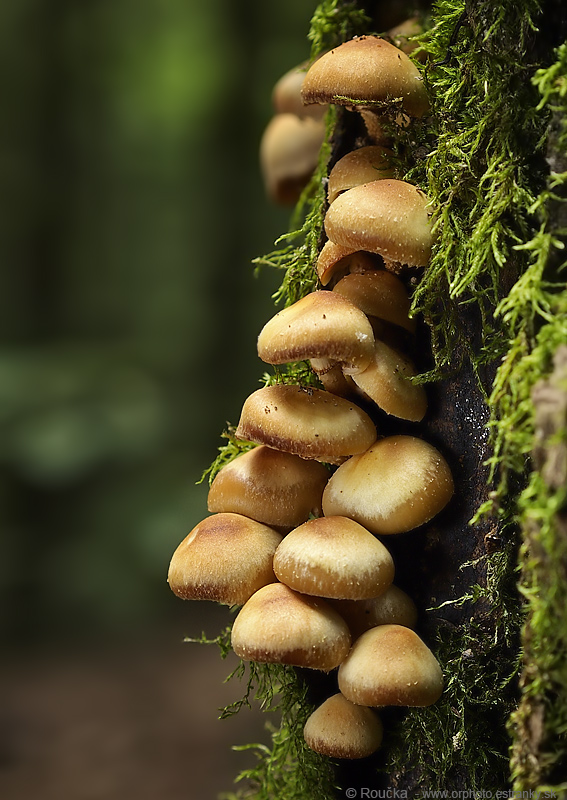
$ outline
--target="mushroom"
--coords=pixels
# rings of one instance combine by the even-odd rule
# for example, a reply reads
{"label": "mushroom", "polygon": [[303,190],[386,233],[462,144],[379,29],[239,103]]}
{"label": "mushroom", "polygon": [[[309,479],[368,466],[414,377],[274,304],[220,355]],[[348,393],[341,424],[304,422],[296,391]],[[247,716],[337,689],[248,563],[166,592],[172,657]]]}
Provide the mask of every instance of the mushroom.
{"label": "mushroom", "polygon": [[359,599],[375,597],[385,591],[394,578],[394,562],[386,547],[367,530],[356,522],[346,517],[334,516],[307,521],[287,535],[276,551],[273,564],[276,577],[291,588],[303,593],[328,598]]}
{"label": "mushroom", "polygon": [[[418,17],[414,16],[393,27],[388,30],[388,36],[394,45],[408,55],[412,54],[420,45],[415,41],[415,37],[419,36],[423,31],[423,27]],[[418,56],[418,60],[423,61],[426,58]]]}
{"label": "mushroom", "polygon": [[383,593],[376,597],[362,600],[333,600],[332,605],[346,621],[349,627],[353,640],[357,639],[363,632],[379,625],[396,624],[411,628],[414,628],[417,621],[417,609],[412,599],[399,587],[391,584]]}
{"label": "mushroom", "polygon": [[278,663],[327,671],[334,669],[345,659],[350,647],[350,635],[347,625],[337,612],[322,599],[304,596],[280,583],[274,583],[259,590],[249,599],[240,611],[233,625],[231,642],[234,651],[241,659],[259,662]]}
{"label": "mushroom", "polygon": [[375,343],[373,362],[362,373],[350,376],[357,387],[379,407],[389,415],[414,422],[421,421],[425,415],[427,408],[427,398],[425,390],[422,385],[412,383],[410,378],[416,376],[416,370],[411,360],[396,349],[377,339]]}
{"label": "mushroom", "polygon": [[443,675],[437,659],[416,633],[407,627],[393,624],[376,626],[362,634],[355,642],[348,656],[339,668],[338,683],[341,693],[353,703],[370,707],[396,705],[419,707],[431,705],[440,698],[443,688]]}
{"label": "mushroom", "polygon": [[211,484],[208,496],[208,510],[212,512],[237,512],[270,526],[286,529],[294,528],[306,521],[310,515],[320,516],[322,492],[329,477],[327,467],[315,461],[308,461],[297,456],[260,445],[234,459],[220,470]]}
{"label": "mushroom", "polygon": [[385,179],[362,184],[346,191],[338,197],[330,207],[325,218],[325,228],[328,238],[341,247],[367,251],[380,254],[385,260],[413,266],[425,266],[429,262],[433,240],[431,230],[428,198],[420,189],[402,180]]}
{"label": "mushroom", "polygon": [[284,205],[292,205],[296,203],[303,189],[307,184],[318,162],[321,145],[324,139],[325,131],[324,121],[309,117],[301,118],[293,114],[286,114],[275,115],[265,128],[260,145],[260,161],[266,192],[273,202]]}
{"label": "mushroom", "polygon": [[353,456],[341,465],[331,477],[323,493],[323,512],[325,516],[344,515],[357,521],[374,534],[382,535],[401,533],[421,526],[442,510],[453,495],[454,485],[449,466],[439,451],[427,442],[413,436],[397,435],[381,439],[369,448],[365,453]]}
{"label": "mushroom", "polygon": [[174,552],[169,568],[168,581],[173,592],[182,599],[210,600],[229,605],[243,604],[260,588],[276,580],[272,566],[274,553],[282,538],[280,534],[268,527],[239,514],[223,513],[210,516],[195,526]]}
{"label": "mushroom", "polygon": [[312,358],[310,362],[311,367],[318,377],[325,390],[331,393],[345,398],[349,398],[356,394],[357,388],[350,376],[343,373],[340,363],[335,362],[329,359],[323,358],[316,359]]}
{"label": "mushroom", "polygon": [[248,397],[243,406],[236,434],[238,438],[263,444],[307,458],[338,464],[351,454],[364,452],[376,440],[377,434],[374,424],[368,415],[353,403],[319,389],[305,388],[295,385],[273,385],[258,390]]}
{"label": "mushroom", "polygon": [[377,257],[366,252],[361,251],[357,248],[344,247],[328,240],[319,253],[316,265],[317,275],[322,285],[326,286],[338,275],[350,273],[364,273],[378,268]]}
{"label": "mushroom", "polygon": [[315,104],[311,105],[305,105],[302,100],[301,91],[309,62],[304,63],[287,71],[274,85],[272,93],[272,104],[277,114],[288,113],[301,117],[309,116],[318,119],[322,119],[326,112],[328,106]]}
{"label": "mushroom", "polygon": [[368,757],[380,747],[383,736],[383,726],[376,712],[369,708],[351,703],[341,693],[337,693],[326,700],[310,715],[304,727],[304,738],[308,747],[322,755],[334,758],[354,759]]}
{"label": "mushroom", "polygon": [[379,269],[359,274],[349,274],[338,281],[334,287],[333,291],[347,298],[369,317],[376,317],[404,328],[410,333],[414,333],[416,325],[415,319],[409,317],[410,301],[405,287],[401,280],[389,270]]}
{"label": "mushroom", "polygon": [[342,364],[344,373],[351,374],[363,371],[371,363],[374,347],[374,333],[366,315],[349,300],[341,295],[324,290],[312,292],[276,314],[263,328],[258,337],[258,355],[264,361],[273,365],[312,358],[325,358]]}
{"label": "mushroom", "polygon": [[327,191],[329,206],[343,192],[355,186],[375,180],[394,177],[395,171],[392,165],[393,152],[386,147],[375,145],[358,148],[348,153],[336,162],[329,174]]}

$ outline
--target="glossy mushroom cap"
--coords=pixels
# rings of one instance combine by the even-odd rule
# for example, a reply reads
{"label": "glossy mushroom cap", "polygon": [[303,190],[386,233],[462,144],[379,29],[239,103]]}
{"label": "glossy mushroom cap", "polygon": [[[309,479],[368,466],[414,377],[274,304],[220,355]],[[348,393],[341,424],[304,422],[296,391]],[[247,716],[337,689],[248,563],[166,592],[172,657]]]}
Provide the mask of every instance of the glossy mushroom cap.
{"label": "glossy mushroom cap", "polygon": [[263,444],[310,459],[339,464],[349,455],[363,452],[376,440],[377,434],[374,424],[368,415],[353,403],[322,390],[290,385],[275,385],[256,390],[244,403],[236,434],[238,438]]}
{"label": "glossy mushroom cap", "polygon": [[208,496],[208,509],[212,512],[236,512],[268,525],[284,528],[293,528],[305,522],[311,514],[317,516],[321,515],[321,500],[323,490],[329,477],[328,469],[318,462],[305,460],[295,455],[260,445],[238,457],[221,469],[211,484]]}
{"label": "glossy mushroom cap", "polygon": [[228,605],[243,604],[260,588],[276,580],[273,570],[273,556],[282,536],[271,528],[238,514],[225,513],[211,516],[199,523],[180,544],[174,553],[169,567],[168,580],[170,587],[175,594],[183,599],[211,600]]}
{"label": "glossy mushroom cap", "polygon": [[423,385],[413,384],[409,379],[416,375],[415,367],[409,358],[381,341],[375,340],[374,359],[367,369],[360,374],[352,375],[352,380],[366,396],[370,398],[380,408],[388,414],[395,417],[411,421],[417,422],[422,420],[427,410],[427,396]]}
{"label": "glossy mushroom cap", "polygon": [[294,114],[300,117],[310,116],[320,120],[325,114],[327,109],[325,105],[305,105],[302,100],[301,91],[308,64],[307,62],[291,69],[284,74],[275,84],[272,93],[272,102],[274,109],[277,114],[287,113]]}
{"label": "glossy mushroom cap", "polygon": [[437,702],[443,690],[443,675],[438,662],[431,651],[414,631],[400,625],[381,625],[363,633],[355,642],[347,658],[339,668],[338,680],[340,692],[353,703],[371,707],[395,705],[410,706],[427,706]]}
{"label": "glossy mushroom cap", "polygon": [[379,625],[394,624],[414,628],[417,621],[417,609],[414,602],[403,590],[392,584],[383,593],[376,597],[362,600],[333,600],[332,605],[346,621],[350,629],[353,640],[357,639],[364,632]]}
{"label": "glossy mushroom cap", "polygon": [[278,580],[296,590],[306,594],[329,598],[361,599],[375,597],[387,589],[394,577],[394,565],[391,555],[381,542],[359,524],[348,518],[336,516],[311,520],[300,526],[287,535],[276,550],[273,566]]}
{"label": "glossy mushroom cap", "polygon": [[385,179],[362,184],[346,191],[338,197],[330,207],[325,218],[325,230],[330,240],[342,247],[378,253],[388,260],[412,266],[425,266],[429,262],[433,240],[431,230],[428,198],[420,189],[404,181]]}
{"label": "glossy mushroom cap", "polygon": [[323,121],[307,117],[300,118],[293,114],[278,114],[271,119],[264,131],[260,145],[260,161],[266,192],[273,202],[285,205],[295,204],[317,165],[321,146],[325,133]]}
{"label": "glossy mushroom cap", "polygon": [[390,271],[383,269],[378,269],[359,274],[349,274],[338,281],[332,290],[348,299],[369,317],[375,317],[402,327],[411,333],[415,332],[415,319],[409,318],[410,302],[407,291],[402,281]]}
{"label": "glossy mushroom cap", "polygon": [[250,598],[238,614],[232,629],[232,648],[241,659],[259,662],[278,663],[329,671],[338,666],[345,659],[350,647],[350,635],[347,625],[337,612],[323,599],[303,596],[281,583],[274,583],[261,589]]}
{"label": "glossy mushroom cap", "polygon": [[429,110],[429,102],[420,72],[405,53],[383,39],[372,36],[362,36],[343,43],[324,55],[310,67],[304,79],[302,93],[304,103],[335,103],[353,107],[352,100],[368,104],[375,103],[387,105],[401,100],[402,109],[411,116],[421,117]]}
{"label": "glossy mushroom cap", "polygon": [[313,292],[279,312],[264,326],[258,338],[258,355],[264,361],[271,364],[279,364],[312,358],[327,358],[343,364],[343,369],[349,373],[361,372],[371,363],[374,349],[374,333],[366,315],[348,299],[335,293],[323,290]]}
{"label": "glossy mushroom cap", "polygon": [[331,477],[323,494],[323,512],[326,516],[343,515],[357,521],[374,534],[393,534],[408,531],[423,525],[443,509],[453,495],[454,487],[452,476],[446,461],[436,448],[424,441],[413,436],[397,435],[384,438],[374,444],[363,454],[354,456],[341,465]]}
{"label": "glossy mushroom cap", "polygon": [[328,757],[350,759],[364,758],[372,754],[380,747],[383,736],[383,726],[376,712],[369,708],[351,703],[340,692],[329,698],[310,715],[304,727],[304,738],[308,748]]}
{"label": "glossy mushroom cap", "polygon": [[330,205],[343,192],[358,185],[376,180],[394,177],[395,171],[392,165],[393,152],[384,146],[372,145],[353,150],[338,160],[329,173],[328,184],[328,201]]}
{"label": "glossy mushroom cap", "polygon": [[322,285],[327,286],[333,278],[340,277],[349,273],[362,273],[377,269],[384,264],[377,264],[377,256],[369,253],[338,245],[328,240],[319,253],[316,265],[317,275]]}

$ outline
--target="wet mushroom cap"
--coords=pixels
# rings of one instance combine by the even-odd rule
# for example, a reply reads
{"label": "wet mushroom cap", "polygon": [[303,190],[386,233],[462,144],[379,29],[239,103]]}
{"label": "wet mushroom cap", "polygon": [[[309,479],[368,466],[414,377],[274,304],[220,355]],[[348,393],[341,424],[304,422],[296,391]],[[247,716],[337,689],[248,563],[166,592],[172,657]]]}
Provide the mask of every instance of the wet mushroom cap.
{"label": "wet mushroom cap", "polygon": [[362,600],[333,600],[332,605],[346,621],[350,629],[353,640],[357,639],[363,632],[379,625],[396,624],[411,628],[415,627],[417,620],[417,609],[414,602],[405,592],[392,583],[383,593],[376,597]]}
{"label": "wet mushroom cap", "polygon": [[376,340],[373,361],[364,372],[351,376],[353,381],[365,395],[371,399],[380,408],[388,414],[395,417],[411,421],[417,422],[422,420],[427,410],[427,395],[422,385],[412,383],[410,378],[416,375],[415,367],[409,358],[382,341]]}
{"label": "wet mushroom cap", "polygon": [[304,79],[302,93],[304,103],[335,103],[353,107],[352,100],[369,104],[392,104],[396,101],[401,102],[402,110],[413,116],[421,117],[429,110],[429,102],[420,72],[406,54],[385,40],[374,36],[362,36],[346,42],[325,54],[310,67]]}
{"label": "wet mushroom cap", "polygon": [[374,534],[395,534],[411,530],[425,524],[443,509],[453,495],[454,485],[450,470],[445,459],[436,448],[419,438],[403,435],[395,435],[380,440],[370,447],[365,453],[353,456],[341,465],[331,477],[323,493],[323,512],[326,516],[343,515],[357,521]]}
{"label": "wet mushroom cap", "polygon": [[429,262],[432,244],[432,237],[428,198],[420,189],[404,181],[385,179],[362,184],[342,193],[330,207],[325,217],[325,228],[328,238],[341,247],[378,253],[388,260],[412,266],[425,266]]}
{"label": "wet mushroom cap", "polygon": [[310,716],[304,727],[304,738],[308,747],[316,752],[331,758],[358,759],[369,756],[380,747],[383,736],[383,726],[376,712],[369,708],[351,703],[340,692],[325,700]]}
{"label": "wet mushroom cap", "polygon": [[431,651],[414,631],[399,625],[388,624],[375,627],[362,634],[355,642],[347,658],[340,666],[338,676],[339,688],[343,695],[353,703],[373,707],[395,705],[418,707],[431,705],[440,698],[443,688],[443,675],[437,660]]}
{"label": "wet mushroom cap", "polygon": [[328,671],[332,670],[344,660],[350,648],[350,635],[347,625],[337,612],[322,599],[302,595],[281,583],[274,583],[261,589],[252,596],[239,612],[232,629],[232,647],[237,656],[245,660],[267,663],[277,663]]}
{"label": "wet mushroom cap", "polygon": [[353,403],[322,390],[290,385],[275,385],[259,389],[247,398],[243,406],[236,434],[238,438],[263,444],[307,458],[338,464],[351,454],[364,452],[376,439],[377,433],[374,424],[368,415]]}
{"label": "wet mushroom cap", "polygon": [[336,516],[317,519],[308,521],[288,534],[277,549],[274,558],[274,572],[281,582],[302,593],[328,598],[360,599],[374,597],[386,590],[394,578],[394,565],[392,557],[384,545],[362,526],[349,518]]}
{"label": "wet mushroom cap", "polygon": [[328,469],[318,462],[305,460],[295,455],[275,450],[264,445],[260,445],[236,458],[221,469],[212,482],[208,496],[208,510],[212,512],[236,512],[268,525],[286,528],[293,528],[305,522],[311,514],[318,517],[321,513],[321,503],[322,493],[329,477]]}
{"label": "wet mushroom cap", "polygon": [[258,356],[267,363],[278,364],[314,358],[326,358],[342,363],[345,370],[349,373],[361,372],[371,363],[374,350],[374,333],[366,315],[347,298],[332,292],[322,290],[312,292],[278,313],[267,322],[258,337]]}
{"label": "wet mushroom cap", "polygon": [[392,151],[385,147],[377,145],[370,145],[351,151],[337,161],[329,173],[328,184],[328,201],[330,205],[341,193],[355,186],[375,180],[394,177],[395,170],[392,166]]}
{"label": "wet mushroom cap", "polygon": [[415,333],[415,319],[409,318],[410,302],[407,291],[402,281],[393,273],[384,269],[379,269],[359,274],[349,274],[338,281],[332,290],[348,299],[369,317],[375,317],[402,327],[411,333]]}
{"label": "wet mushroom cap", "polygon": [[210,516],[195,526],[174,552],[169,568],[168,581],[173,592],[182,599],[210,600],[229,605],[243,604],[260,588],[276,580],[273,570],[273,556],[282,536],[271,528],[239,514],[224,513]]}

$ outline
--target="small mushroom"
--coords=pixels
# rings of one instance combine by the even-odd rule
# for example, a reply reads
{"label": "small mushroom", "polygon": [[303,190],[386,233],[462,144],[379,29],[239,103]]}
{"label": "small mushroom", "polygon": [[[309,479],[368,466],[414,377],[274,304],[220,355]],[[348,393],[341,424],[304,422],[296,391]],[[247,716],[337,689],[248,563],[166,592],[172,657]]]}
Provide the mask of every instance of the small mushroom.
{"label": "small mushroom", "polygon": [[280,583],[274,583],[261,589],[250,598],[239,612],[232,629],[232,648],[241,659],[259,662],[278,663],[327,671],[334,669],[345,659],[350,647],[350,635],[347,625],[337,612],[322,599],[304,596]]}
{"label": "small mushroom", "polygon": [[412,436],[396,435],[381,439],[362,454],[354,456],[342,464],[331,477],[323,493],[323,512],[325,516],[344,515],[357,521],[374,534],[382,535],[395,534],[411,530],[425,524],[443,509],[453,495],[454,485],[449,466],[439,451],[427,442]]}
{"label": "small mushroom", "polygon": [[377,269],[384,265],[382,261],[378,264],[376,255],[342,246],[328,240],[319,253],[316,265],[317,275],[322,285],[326,286],[335,278],[351,273],[363,273]]}
{"label": "small mushroom", "polygon": [[224,513],[211,516],[196,525],[174,552],[169,568],[168,581],[173,592],[182,599],[210,600],[229,605],[243,604],[260,588],[276,580],[273,570],[273,556],[282,536],[271,528],[238,514]]}
{"label": "small mushroom", "polygon": [[325,228],[328,238],[341,247],[378,253],[386,260],[413,266],[425,266],[429,262],[433,240],[431,230],[428,198],[420,189],[404,181],[385,179],[362,184],[346,191],[338,197],[330,207],[325,218]]}
{"label": "small mushroom", "polygon": [[394,565],[392,557],[384,545],[361,525],[346,517],[334,516],[307,521],[287,535],[276,551],[274,558],[274,571],[278,579],[290,587],[305,594],[328,598],[359,599],[375,597],[385,591],[394,578]]}
{"label": "small mushroom", "polygon": [[[419,47],[419,43],[415,41],[415,37],[423,33],[423,27],[418,17],[414,16],[393,27],[388,30],[388,36],[394,45],[401,50],[407,55],[411,54]],[[423,61],[426,58],[418,56],[418,60]]]}
{"label": "small mushroom", "polygon": [[412,383],[410,378],[416,376],[416,370],[411,360],[396,349],[377,339],[375,343],[373,362],[362,373],[350,376],[358,388],[380,408],[391,416],[415,422],[421,421],[427,410],[427,395],[422,385]]}
{"label": "small mushroom", "polygon": [[324,122],[310,117],[300,118],[292,113],[275,115],[265,128],[260,145],[260,163],[267,195],[273,202],[284,205],[292,205],[296,203],[303,189],[307,184],[318,162],[321,145],[324,139],[325,131]]}
{"label": "small mushroom", "polygon": [[376,440],[377,434],[374,424],[368,415],[353,403],[322,390],[290,385],[273,385],[258,390],[248,397],[243,406],[236,434],[238,438],[263,444],[307,458],[332,463],[339,463],[354,453],[362,453]]}
{"label": "small mushroom", "polygon": [[357,393],[357,387],[352,380],[351,376],[344,374],[340,364],[329,359],[323,358],[312,359],[309,360],[311,367],[318,377],[325,390],[333,394],[346,398],[350,398]]}
{"label": "small mushroom", "polygon": [[383,593],[376,597],[362,600],[333,600],[332,605],[346,621],[350,629],[353,641],[366,631],[379,625],[396,624],[411,628],[414,628],[417,621],[417,609],[414,602],[405,592],[392,583]]}
{"label": "small mushroom", "polygon": [[355,642],[348,656],[339,668],[338,681],[340,692],[353,703],[371,707],[395,705],[418,707],[431,705],[440,698],[443,688],[443,675],[437,660],[431,651],[414,631],[399,625],[388,624],[375,627],[362,634]]}
{"label": "small mushroom", "polygon": [[221,469],[211,484],[208,496],[208,510],[212,512],[237,512],[265,524],[288,530],[302,524],[312,515],[320,516],[322,492],[329,477],[328,469],[318,462],[305,459],[261,445],[236,458]]}
{"label": "small mushroom", "polygon": [[415,319],[409,317],[410,301],[405,287],[401,280],[389,270],[379,269],[359,274],[348,274],[335,284],[333,291],[347,298],[369,317],[376,317],[404,328],[411,333],[415,332]]}
{"label": "small mushroom", "polygon": [[272,93],[272,104],[276,114],[289,113],[301,117],[309,116],[321,120],[327,111],[327,105],[305,105],[302,100],[301,91],[308,66],[306,62],[287,71],[275,84]]}
{"label": "small mushroom", "polygon": [[393,152],[386,147],[375,145],[358,148],[348,153],[336,162],[329,174],[327,191],[329,206],[343,192],[358,185],[376,180],[394,177],[395,171],[392,165]]}
{"label": "small mushroom", "polygon": [[304,738],[308,747],[322,755],[333,758],[350,759],[364,758],[375,752],[381,745],[383,736],[382,723],[376,712],[369,708],[351,703],[340,692],[326,699],[310,716],[304,727]]}
{"label": "small mushroom", "polygon": [[366,315],[349,300],[341,295],[324,290],[313,292],[276,314],[264,327],[258,336],[258,355],[264,361],[271,364],[279,364],[312,358],[323,358],[342,363],[344,372],[351,374],[363,371],[371,363],[374,346],[374,333]]}

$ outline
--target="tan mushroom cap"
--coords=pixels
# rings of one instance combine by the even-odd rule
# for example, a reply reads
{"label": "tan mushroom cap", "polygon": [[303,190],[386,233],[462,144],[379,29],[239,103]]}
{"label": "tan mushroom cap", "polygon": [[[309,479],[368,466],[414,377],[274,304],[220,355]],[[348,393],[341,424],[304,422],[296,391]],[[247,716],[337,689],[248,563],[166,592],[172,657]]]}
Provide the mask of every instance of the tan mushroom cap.
{"label": "tan mushroom cap", "polygon": [[351,376],[353,381],[365,395],[371,399],[380,408],[388,414],[395,417],[416,422],[422,420],[427,410],[427,396],[423,386],[414,384],[408,379],[416,375],[416,371],[412,362],[408,357],[381,341],[376,340],[373,361],[364,372]]}
{"label": "tan mushroom cap", "polygon": [[359,148],[348,153],[336,162],[329,174],[327,191],[329,204],[333,203],[336,198],[343,192],[358,185],[376,180],[394,177],[395,171],[392,165],[393,152],[388,148],[377,145],[372,145]]}
{"label": "tan mushroom cap", "polygon": [[290,205],[295,203],[309,180],[318,162],[321,145],[324,139],[325,132],[324,121],[308,117],[300,118],[293,114],[278,114],[271,119],[264,131],[260,145],[260,161],[266,192],[273,202]]}
{"label": "tan mushroom cap", "polygon": [[376,440],[377,434],[374,424],[368,415],[353,403],[322,390],[290,385],[275,385],[256,390],[244,403],[236,434],[239,438],[260,443],[307,458],[337,464],[353,453],[362,453]]}
{"label": "tan mushroom cap", "polygon": [[437,702],[443,690],[443,676],[438,661],[430,650],[415,632],[406,627],[390,624],[375,627],[361,635],[355,642],[347,658],[340,666],[338,677],[339,688],[343,695],[353,703],[371,707],[395,705],[412,706],[427,706]]}
{"label": "tan mushroom cap", "polygon": [[312,358],[326,358],[342,363],[344,371],[350,374],[363,371],[372,361],[374,346],[374,334],[367,316],[347,298],[329,291],[313,291],[292,305],[285,308],[267,322],[258,337],[258,355],[264,361],[271,364],[279,364]]}
{"label": "tan mushroom cap", "polygon": [[378,253],[386,259],[412,266],[425,266],[429,262],[432,244],[432,237],[427,197],[421,190],[405,181],[386,179],[362,184],[346,191],[338,197],[329,209],[325,218],[325,229],[329,239],[342,247]]}
{"label": "tan mushroom cap", "polygon": [[289,533],[281,543],[275,553],[273,567],[278,580],[292,588],[305,594],[328,598],[359,599],[375,597],[387,589],[394,577],[394,562],[386,547],[361,525],[345,517],[336,516],[316,519],[308,521]]}
{"label": "tan mushroom cap", "polygon": [[344,375],[340,364],[329,359],[310,359],[310,363],[313,370],[317,375],[325,390],[331,393],[348,399],[357,393],[357,388],[350,375]]}
{"label": "tan mushroom cap", "polygon": [[320,119],[326,114],[326,105],[305,105],[302,100],[301,91],[308,65],[308,61],[289,70],[277,80],[273,88],[272,95],[272,103],[276,114],[288,113],[303,117],[308,116]]}
{"label": "tan mushroom cap", "polygon": [[332,758],[357,759],[367,757],[376,751],[382,743],[383,733],[382,723],[376,712],[369,708],[351,703],[341,693],[337,693],[322,703],[309,717],[304,727],[304,738],[308,747],[316,752]]}
{"label": "tan mushroom cap", "polygon": [[359,600],[333,600],[332,605],[348,624],[353,640],[357,639],[364,632],[379,625],[392,624],[401,625],[405,627],[414,628],[417,621],[417,609],[414,602],[405,592],[392,583],[383,593],[374,598]]}
{"label": "tan mushroom cap", "polygon": [[379,440],[363,454],[354,456],[342,464],[331,477],[323,493],[323,512],[326,516],[343,515],[357,521],[373,533],[380,535],[401,533],[418,527],[427,522],[443,509],[453,495],[454,485],[450,470],[444,458],[436,448],[419,438],[403,435],[395,435]]}
{"label": "tan mushroom cap", "polygon": [[275,450],[264,445],[260,445],[238,457],[223,467],[212,482],[208,496],[208,510],[212,512],[236,512],[268,525],[284,528],[293,528],[305,522],[311,514],[317,516],[321,515],[321,500],[323,490],[329,477],[328,469],[318,462],[305,460],[295,455]]}
{"label": "tan mushroom cap", "polygon": [[378,318],[404,328],[410,333],[414,333],[416,325],[415,320],[409,317],[410,303],[407,291],[402,281],[393,273],[384,269],[380,269],[358,274],[349,274],[338,281],[332,290],[348,299],[368,316]]}
{"label": "tan mushroom cap", "polygon": [[[414,16],[393,27],[388,30],[388,35],[394,45],[408,55],[412,53],[419,47],[419,43],[415,41],[415,37],[423,33],[423,25],[418,17]],[[422,61],[425,59],[421,58],[418,60]]]}
{"label": "tan mushroom cap", "polygon": [[278,663],[329,671],[338,666],[345,659],[350,647],[350,635],[347,625],[337,612],[322,599],[304,596],[279,583],[274,583],[261,589],[250,598],[238,614],[232,629],[232,648],[241,659],[259,662]]}
{"label": "tan mushroom cap", "polygon": [[406,54],[385,40],[374,36],[362,36],[346,42],[325,54],[310,67],[303,82],[302,94],[304,103],[336,103],[352,107],[352,100],[370,103],[390,103],[401,98],[403,110],[412,116],[421,117],[429,110],[429,102],[420,72]]}
{"label": "tan mushroom cap", "polygon": [[328,240],[319,253],[316,265],[317,275],[322,285],[327,286],[336,275],[352,273],[362,273],[378,269],[380,265],[376,261],[376,255],[342,246]]}
{"label": "tan mushroom cap", "polygon": [[225,513],[211,516],[199,523],[180,544],[174,553],[169,567],[168,580],[170,587],[175,594],[183,599],[209,600],[229,605],[243,604],[260,588],[276,580],[273,571],[273,556],[282,536],[271,528],[238,514]]}

